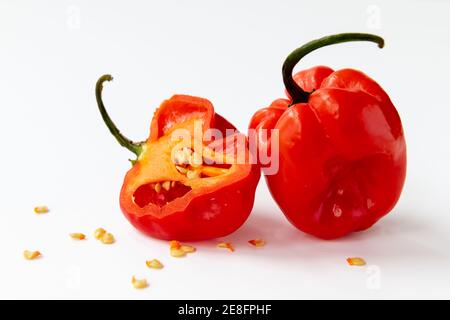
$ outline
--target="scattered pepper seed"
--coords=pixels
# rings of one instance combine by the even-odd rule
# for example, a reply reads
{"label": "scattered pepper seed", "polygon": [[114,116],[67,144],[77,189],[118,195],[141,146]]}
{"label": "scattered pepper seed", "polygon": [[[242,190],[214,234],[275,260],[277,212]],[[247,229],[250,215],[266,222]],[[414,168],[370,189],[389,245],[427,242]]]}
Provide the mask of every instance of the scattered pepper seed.
{"label": "scattered pepper seed", "polygon": [[180,249],[170,249],[170,252],[171,256],[176,257],[182,257],[186,256],[186,252]]}
{"label": "scattered pepper seed", "polygon": [[94,237],[98,240],[99,240],[104,244],[111,244],[115,242],[115,239],[113,235],[102,228],[97,228],[94,232]]}
{"label": "scattered pepper seed", "polygon": [[103,237],[106,232],[106,230],[102,228],[97,228],[94,232],[94,237],[98,240],[99,240]]}
{"label": "scattered pepper seed", "polygon": [[177,170],[181,173],[184,174],[186,174],[188,170],[188,169],[185,168],[181,166],[176,165]]}
{"label": "scattered pepper seed", "polygon": [[34,208],[34,212],[37,214],[44,214],[49,212],[49,208],[46,206],[37,206]]}
{"label": "scattered pepper seed", "polygon": [[225,242],[221,242],[216,246],[219,248],[224,248],[231,252],[234,252],[235,250],[231,243]]}
{"label": "scattered pepper seed", "polygon": [[41,253],[38,251],[33,251],[25,250],[23,253],[24,258],[28,260],[32,260],[37,258],[41,256]]}
{"label": "scattered pepper seed", "polygon": [[366,265],[366,261],[362,258],[358,257],[351,257],[346,259],[349,265],[352,266],[362,266]]}
{"label": "scattered pepper seed", "polygon": [[195,247],[188,245],[182,245],[179,241],[173,240],[169,242],[170,248],[170,252],[171,256],[176,257],[182,257],[186,255],[187,253],[191,253],[196,251]]}
{"label": "scattered pepper seed", "polygon": [[182,250],[181,249],[181,243],[175,240],[173,240],[169,242],[171,256],[176,257],[182,257],[186,255],[186,252]]}
{"label": "scattered pepper seed", "polygon": [[115,242],[115,240],[114,236],[110,233],[106,233],[101,237],[100,241],[104,244],[111,244]]}
{"label": "scattered pepper seed", "polygon": [[169,191],[171,186],[171,182],[169,181],[163,181],[161,185],[164,190]]}
{"label": "scattered pepper seed", "polygon": [[81,233],[71,233],[69,234],[72,239],[77,240],[85,240],[86,238],[85,234]]}
{"label": "scattered pepper seed", "polygon": [[146,279],[136,279],[134,275],[131,282],[134,287],[134,288],[139,289],[143,289],[147,287],[148,287],[148,283]]}
{"label": "scattered pepper seed", "polygon": [[254,240],[249,240],[248,243],[256,247],[261,247],[265,246],[266,242],[264,240],[260,239],[252,239]]}
{"label": "scattered pepper seed", "polygon": [[154,269],[161,269],[163,268],[163,264],[157,259],[153,259],[151,260],[147,260],[146,263],[147,267]]}
{"label": "scattered pepper seed", "polygon": [[192,246],[188,245],[183,245],[179,248],[183,251],[187,253],[192,253],[196,251],[196,248]]}
{"label": "scattered pepper seed", "polygon": [[169,242],[169,245],[171,249],[179,249],[181,247],[181,243],[179,241],[173,240]]}

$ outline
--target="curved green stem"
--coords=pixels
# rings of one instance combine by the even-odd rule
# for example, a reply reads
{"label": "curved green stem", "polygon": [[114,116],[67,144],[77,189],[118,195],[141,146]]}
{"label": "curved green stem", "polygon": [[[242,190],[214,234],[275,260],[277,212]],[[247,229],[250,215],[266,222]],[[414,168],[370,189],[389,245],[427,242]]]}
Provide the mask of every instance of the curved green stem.
{"label": "curved green stem", "polygon": [[96,84],[96,90],[95,88],[97,104],[103,120],[106,125],[111,133],[116,139],[119,143],[122,146],[134,153],[137,157],[141,154],[144,142],[134,142],[124,136],[116,126],[112,120],[107,112],[103,103],[102,98],[103,83],[106,81],[112,81],[113,79],[111,75],[102,75],[98,80]]}
{"label": "curved green stem", "polygon": [[294,80],[292,75],[295,65],[306,55],[315,50],[325,46],[346,42],[355,41],[370,41],[378,44],[379,48],[383,48],[384,44],[384,39],[376,35],[363,33],[342,33],[324,37],[311,41],[291,52],[284,62],[282,69],[283,81],[288,92],[292,99],[292,104],[304,102],[307,102],[310,94],[309,92],[305,92]]}

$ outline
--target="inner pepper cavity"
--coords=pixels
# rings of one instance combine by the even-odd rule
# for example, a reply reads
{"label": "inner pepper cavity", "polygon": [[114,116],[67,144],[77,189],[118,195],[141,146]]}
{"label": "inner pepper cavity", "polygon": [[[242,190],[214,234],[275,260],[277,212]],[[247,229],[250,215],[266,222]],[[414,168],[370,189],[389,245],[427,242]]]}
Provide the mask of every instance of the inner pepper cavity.
{"label": "inner pepper cavity", "polygon": [[[177,171],[188,179],[199,179],[218,176],[227,173],[231,165],[229,164],[219,164],[205,158],[200,154],[187,147],[183,147],[173,151],[172,160]],[[151,203],[161,207],[177,198],[181,197],[193,189],[178,181],[162,181],[143,185],[138,188],[133,195],[135,203],[141,208]]]}

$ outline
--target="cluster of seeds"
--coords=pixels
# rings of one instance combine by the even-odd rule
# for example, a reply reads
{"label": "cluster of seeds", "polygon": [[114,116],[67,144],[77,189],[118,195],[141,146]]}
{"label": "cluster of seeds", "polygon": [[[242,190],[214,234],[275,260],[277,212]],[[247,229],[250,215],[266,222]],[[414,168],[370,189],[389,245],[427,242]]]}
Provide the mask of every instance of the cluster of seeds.
{"label": "cluster of seeds", "polygon": [[182,257],[186,256],[186,254],[195,252],[196,250],[196,248],[192,246],[188,245],[184,245],[179,242],[180,241],[173,240],[169,242],[170,250],[170,255],[174,257]]}
{"label": "cluster of seeds", "polygon": [[203,161],[202,155],[198,153],[193,151],[192,149],[187,147],[182,147],[184,148],[174,150],[173,155],[173,161],[176,165],[177,170],[181,173],[187,176],[188,179],[200,178],[201,174],[201,170],[200,169],[202,165]]}
{"label": "cluster of seeds", "polygon": [[194,179],[199,178],[203,176],[210,177],[221,175],[227,173],[228,171],[227,169],[218,167],[205,165],[203,162],[203,156],[199,153],[194,151],[190,148],[186,147],[182,147],[184,148],[173,150],[173,161],[178,172],[184,175],[189,179]]}
{"label": "cluster of seeds", "polygon": [[115,242],[115,239],[113,235],[102,228],[99,228],[94,231],[94,237],[98,240],[99,240],[104,244],[111,244]]}
{"label": "cluster of seeds", "polygon": [[[177,165],[177,169],[181,172],[191,176],[198,175],[191,172],[197,172],[197,171],[187,169],[186,164],[190,167],[194,167],[194,164],[201,160],[195,158],[199,156],[188,148],[183,148],[180,153],[177,154],[176,159],[178,164],[183,164],[184,166]],[[190,253],[196,252],[196,248],[190,245],[180,243],[179,241],[173,240],[169,242],[170,255],[174,257],[183,257]],[[97,228],[94,232],[94,238],[100,241],[104,244],[111,244],[115,242],[115,239],[113,235],[102,228]],[[138,279],[133,275],[131,282],[134,288],[139,289],[147,288],[149,285],[146,279]],[[363,266],[367,264],[363,258],[355,257],[351,257],[346,259],[349,265],[354,266]],[[23,253],[24,258],[28,260],[33,260],[42,256],[42,254],[38,251],[25,250]],[[152,259],[145,262],[146,266],[151,269],[161,269],[165,266],[157,259]],[[155,184],[154,188],[158,192],[160,192],[162,188],[168,191],[176,182],[165,181],[165,182]],[[233,244],[228,242],[219,242],[216,247],[223,249],[227,249],[230,253],[235,251]],[[253,239],[248,241],[249,244],[257,248],[265,246],[266,242],[262,239]],[[36,214],[42,214],[49,212],[48,206],[38,206],[33,209]],[[85,234],[81,233],[69,233],[70,237],[75,240],[85,240],[86,238]],[[200,170],[198,174],[200,176]]]}
{"label": "cluster of seeds", "polygon": [[[170,255],[174,257],[181,257],[186,256],[186,254],[195,252],[196,248],[190,245],[182,244],[178,241],[174,240],[169,242]],[[134,275],[131,282],[134,288],[139,289],[143,289],[148,287],[149,285],[146,279],[136,279]],[[165,266],[157,259],[152,259],[145,262],[146,266],[151,269],[161,269]]]}
{"label": "cluster of seeds", "polygon": [[158,193],[159,193],[164,189],[165,191],[169,191],[171,187],[172,188],[175,187],[177,183],[177,181],[162,181],[164,182],[160,182],[151,184],[151,187]]}

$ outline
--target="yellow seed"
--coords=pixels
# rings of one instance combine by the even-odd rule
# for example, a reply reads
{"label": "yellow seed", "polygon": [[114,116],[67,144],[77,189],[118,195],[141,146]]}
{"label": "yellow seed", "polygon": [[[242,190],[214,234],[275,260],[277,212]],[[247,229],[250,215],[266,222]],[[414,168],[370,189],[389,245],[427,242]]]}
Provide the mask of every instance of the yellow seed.
{"label": "yellow seed", "polygon": [[183,150],[184,156],[186,160],[190,158],[193,152],[190,148],[186,147],[183,147],[182,152]]}
{"label": "yellow seed", "polygon": [[170,249],[170,255],[174,257],[182,257],[186,256],[186,252],[180,249]]}
{"label": "yellow seed", "polygon": [[346,259],[349,265],[354,266],[363,266],[367,264],[363,258],[355,257],[351,257]]}
{"label": "yellow seed", "polygon": [[44,214],[49,212],[49,208],[46,206],[37,206],[34,208],[34,212],[37,214]]}
{"label": "yellow seed", "polygon": [[171,185],[172,188],[176,186],[177,181],[173,181],[172,180]]}
{"label": "yellow seed", "polygon": [[187,173],[188,169],[184,168],[185,167],[179,166],[177,164],[176,168],[180,173],[185,174]]}
{"label": "yellow seed", "polygon": [[157,193],[159,193],[161,190],[161,184],[160,183],[156,183],[154,188]]}
{"label": "yellow seed", "polygon": [[188,245],[181,245],[180,250],[184,251],[186,253],[192,253],[196,251],[196,248],[192,246]]}
{"label": "yellow seed", "polygon": [[162,184],[162,188],[166,190],[167,191],[171,190],[170,189],[171,182],[169,181],[164,181]]}
{"label": "yellow seed", "polygon": [[23,253],[24,258],[28,260],[32,260],[37,258],[41,256],[41,253],[38,251],[33,251],[25,250]]}
{"label": "yellow seed", "polygon": [[193,246],[187,245],[182,245],[179,241],[173,240],[169,242],[170,248],[170,252],[171,256],[176,257],[182,257],[189,253],[195,252],[196,250]]}
{"label": "yellow seed", "polygon": [[134,287],[134,288],[139,289],[143,289],[147,287],[148,287],[148,283],[146,279],[136,279],[134,275],[131,282]]}
{"label": "yellow seed", "polygon": [[183,149],[178,149],[174,151],[173,156],[173,162],[176,164],[183,164],[187,163],[187,158],[185,153]]}
{"label": "yellow seed", "polygon": [[235,250],[231,243],[226,242],[222,242],[217,245],[218,248],[223,248],[227,249],[231,252],[234,252]]}
{"label": "yellow seed", "polygon": [[98,240],[99,240],[105,235],[106,231],[106,230],[102,228],[99,228],[94,231],[94,237]]}
{"label": "yellow seed", "polygon": [[85,240],[86,238],[85,234],[81,233],[70,233],[70,237],[73,239],[78,240]]}
{"label": "yellow seed", "polygon": [[260,239],[252,239],[254,240],[249,240],[248,243],[256,247],[262,247],[267,243],[264,240]]}
{"label": "yellow seed", "polygon": [[180,149],[178,149],[173,151],[173,157],[172,159],[175,164],[181,164],[183,159],[182,158],[182,153]]}
{"label": "yellow seed", "polygon": [[110,233],[106,233],[100,238],[102,239],[100,239],[103,244],[111,244],[115,242],[115,240],[114,236]]}
{"label": "yellow seed", "polygon": [[196,170],[188,170],[186,174],[187,178],[190,179],[195,179],[200,177],[200,171]]}
{"label": "yellow seed", "polygon": [[197,168],[202,166],[203,162],[203,159],[201,154],[196,152],[195,151],[189,159],[189,163],[193,168]]}
{"label": "yellow seed", "polygon": [[179,249],[181,247],[181,243],[180,242],[176,240],[173,240],[169,242],[170,249]]}
{"label": "yellow seed", "polygon": [[152,259],[154,260],[147,260],[146,263],[147,267],[155,269],[161,269],[163,268],[163,264],[157,259]]}

